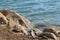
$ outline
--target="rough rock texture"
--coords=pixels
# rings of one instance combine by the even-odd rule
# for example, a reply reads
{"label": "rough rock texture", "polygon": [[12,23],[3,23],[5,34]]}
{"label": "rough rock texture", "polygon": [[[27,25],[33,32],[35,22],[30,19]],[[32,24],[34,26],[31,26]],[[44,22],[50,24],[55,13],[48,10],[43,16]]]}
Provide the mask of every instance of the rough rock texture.
{"label": "rough rock texture", "polygon": [[0,10],[0,40],[36,40],[36,37],[35,39],[31,36],[27,36],[31,34],[29,33],[32,29],[33,31],[34,26],[29,20],[22,16],[12,11],[8,10]]}
{"label": "rough rock texture", "polygon": [[[52,26],[48,28],[46,28],[42,31],[37,28],[34,28],[34,26],[29,20],[15,12],[8,10],[0,10],[0,40],[60,40],[59,37],[60,39],[60,27],[52,27]],[[45,24],[43,25],[44,24],[40,25],[38,26],[45,26]]]}

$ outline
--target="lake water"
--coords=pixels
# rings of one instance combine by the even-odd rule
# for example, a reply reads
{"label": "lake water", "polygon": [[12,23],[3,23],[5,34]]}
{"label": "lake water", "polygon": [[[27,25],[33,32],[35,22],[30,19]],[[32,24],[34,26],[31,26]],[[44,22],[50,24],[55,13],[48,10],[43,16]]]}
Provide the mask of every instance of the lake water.
{"label": "lake water", "polygon": [[36,24],[42,21],[45,21],[51,24],[55,24],[60,25],[60,0],[0,0],[0,8],[3,9],[1,8],[6,8],[10,9],[19,13],[30,20],[32,23]]}

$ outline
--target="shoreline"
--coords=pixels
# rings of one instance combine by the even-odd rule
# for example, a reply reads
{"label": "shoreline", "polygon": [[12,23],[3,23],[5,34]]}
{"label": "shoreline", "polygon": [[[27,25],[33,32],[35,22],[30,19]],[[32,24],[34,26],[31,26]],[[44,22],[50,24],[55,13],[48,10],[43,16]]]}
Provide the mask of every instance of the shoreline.
{"label": "shoreline", "polygon": [[[17,13],[10,10],[8,10],[2,9],[4,10],[0,10],[0,33],[1,37],[0,35],[0,40],[60,40],[60,27],[54,26],[49,25],[44,22],[41,22],[43,23],[36,25],[35,23],[35,25],[30,22],[29,20],[22,16]],[[38,27],[39,25],[40,29],[36,27]],[[45,27],[47,28],[44,28]],[[42,29],[43,28],[45,29]]]}

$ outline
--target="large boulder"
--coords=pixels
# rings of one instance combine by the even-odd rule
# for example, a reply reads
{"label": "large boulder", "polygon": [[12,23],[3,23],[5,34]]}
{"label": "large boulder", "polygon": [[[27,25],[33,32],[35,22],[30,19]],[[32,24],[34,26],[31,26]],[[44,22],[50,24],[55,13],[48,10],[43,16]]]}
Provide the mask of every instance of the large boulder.
{"label": "large boulder", "polygon": [[[28,37],[26,37],[26,35],[29,35],[30,34],[29,31],[30,31],[34,28],[33,25],[29,20],[15,12],[9,10],[0,10],[0,40],[28,40]],[[21,33],[25,35],[21,36]],[[20,32],[21,31],[21,32]],[[25,37],[24,36],[25,36]],[[33,40],[33,39],[32,40]]]}
{"label": "large boulder", "polygon": [[[4,15],[4,14],[10,23],[12,21],[18,22],[19,25],[24,26],[27,28],[31,30],[33,28],[33,24],[27,19],[26,18],[20,15],[17,13],[9,10],[0,10],[0,12]],[[17,23],[16,24],[14,23],[15,25],[17,25]],[[13,24],[13,23],[12,23]]]}
{"label": "large boulder", "polygon": [[[10,10],[0,10],[1,14],[2,15],[4,15],[0,17],[4,17],[3,18],[7,24],[6,24],[8,27],[11,33],[13,31],[14,32],[18,32],[23,31],[23,34],[24,32],[27,36],[30,30],[31,31],[34,27],[34,26],[29,20],[22,16],[17,13]],[[8,21],[8,22],[7,23],[7,21]]]}
{"label": "large boulder", "polygon": [[[50,40],[51,38],[52,40],[58,40],[57,36],[60,37],[59,35],[60,35],[60,31],[59,30],[60,30],[60,28],[54,27],[53,28],[46,28],[43,30],[43,32],[40,29],[37,28],[34,28],[34,25],[27,19],[26,18],[20,15],[18,13],[9,10],[0,10],[0,40],[39,40],[40,38],[41,40]],[[41,26],[41,27],[46,27],[46,24],[44,22],[40,25],[39,26]],[[59,34],[59,35],[58,34]]]}

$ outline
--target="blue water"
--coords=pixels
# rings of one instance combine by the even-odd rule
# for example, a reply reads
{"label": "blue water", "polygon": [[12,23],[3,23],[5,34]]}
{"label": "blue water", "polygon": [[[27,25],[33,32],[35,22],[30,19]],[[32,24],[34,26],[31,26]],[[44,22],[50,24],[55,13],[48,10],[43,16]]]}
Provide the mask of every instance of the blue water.
{"label": "blue water", "polygon": [[51,24],[59,24],[60,26],[60,0],[0,0],[0,7],[1,9],[6,8],[10,9],[19,13],[30,20],[31,22],[35,24],[41,22],[41,21],[45,21]]}

